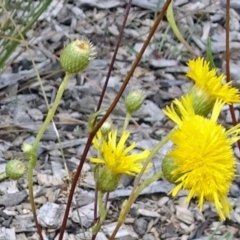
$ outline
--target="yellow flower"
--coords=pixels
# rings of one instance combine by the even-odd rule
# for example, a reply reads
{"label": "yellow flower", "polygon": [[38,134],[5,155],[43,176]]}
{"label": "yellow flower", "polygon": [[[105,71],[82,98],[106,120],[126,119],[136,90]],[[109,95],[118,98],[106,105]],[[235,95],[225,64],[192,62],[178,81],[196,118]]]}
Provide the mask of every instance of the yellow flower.
{"label": "yellow flower", "polygon": [[190,60],[188,63],[189,71],[187,72],[187,76],[194,81],[197,87],[206,94],[213,100],[219,99],[223,100],[226,104],[239,103],[240,101],[240,95],[238,89],[233,87],[231,82],[224,84],[222,83],[225,79],[225,75],[220,75],[218,76],[216,69],[214,69],[210,70],[209,66],[209,62],[208,62],[202,58],[196,58],[198,59]]}
{"label": "yellow flower", "polygon": [[[233,143],[239,140],[240,124],[227,131],[222,125],[216,123],[224,103],[220,100],[216,101],[213,108],[211,118],[206,118],[199,115],[192,114],[193,108],[191,102],[191,98],[187,97],[183,105],[179,100],[176,111],[173,107],[165,109],[167,116],[173,120],[179,127],[174,131],[170,137],[170,140],[176,145],[168,154],[168,156],[174,159],[176,168],[170,173],[173,175],[177,175],[181,176],[175,182],[176,186],[171,192],[173,196],[176,196],[180,189],[186,189],[190,191],[187,200],[188,204],[192,198],[197,197],[199,198],[198,205],[202,211],[202,207],[205,201],[213,202],[222,221],[223,220],[230,217],[231,206],[227,196],[228,193],[235,174],[236,161],[234,157],[234,153],[231,146]],[[183,113],[180,118],[177,111]]]}
{"label": "yellow flower", "polygon": [[96,137],[93,141],[94,146],[101,154],[103,158],[89,158],[94,163],[106,164],[107,168],[117,175],[122,174],[135,175],[141,171],[142,167],[142,162],[147,158],[150,153],[148,150],[146,150],[140,153],[130,154],[130,153],[137,145],[136,143],[132,143],[127,148],[126,143],[129,136],[129,133],[125,131],[122,134],[118,142],[117,139],[117,130],[112,130],[108,135],[108,139],[103,139],[100,132],[98,132]]}

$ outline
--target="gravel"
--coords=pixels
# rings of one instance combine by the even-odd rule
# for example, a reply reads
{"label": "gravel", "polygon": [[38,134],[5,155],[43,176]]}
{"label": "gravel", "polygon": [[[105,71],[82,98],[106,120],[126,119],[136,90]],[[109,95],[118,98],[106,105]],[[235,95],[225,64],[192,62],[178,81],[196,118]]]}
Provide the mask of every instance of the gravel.
{"label": "gravel", "polygon": [[[40,225],[45,228],[43,232],[46,239],[56,239],[69,192],[66,169],[67,166],[71,178],[73,177],[86,143],[88,132],[87,122],[89,115],[95,111],[117,40],[127,1],[99,0],[81,0],[65,2],[66,1],[54,1],[35,26],[26,36],[30,47],[29,52],[23,50],[24,46],[20,45],[11,59],[12,63],[0,77],[0,172],[4,171],[6,163],[12,158],[19,158],[26,162],[26,157],[22,154],[21,147],[23,142],[32,143],[47,113],[47,108],[41,87],[31,60],[30,54],[36,65],[46,97],[51,106],[63,76],[58,60],[60,51],[67,39],[73,39],[82,35],[89,38],[97,48],[98,56],[83,73],[72,76],[68,87],[64,94],[54,120],[54,125],[50,124],[38,148],[38,162],[34,172],[34,193]],[[165,19],[154,36],[132,78],[126,92],[133,88],[142,88],[146,94],[146,100],[143,107],[133,115],[130,128],[133,138],[139,145],[139,149],[152,148],[156,142],[169,131],[171,126],[161,110],[172,100],[187,91],[191,83],[185,76],[187,70],[186,62],[189,58],[187,51],[177,40],[169,29]],[[119,231],[117,239],[142,239],[146,240],[161,239],[206,239],[218,228],[219,220],[214,209],[206,202],[202,214],[193,201],[188,207],[183,203],[187,193],[183,191],[174,199],[168,195],[173,186],[162,179],[147,187],[131,208],[139,209],[133,214],[129,213],[125,223]],[[195,52],[205,57],[206,41],[209,36],[212,41],[212,49],[217,66],[221,71],[225,71],[224,53],[225,49],[225,1],[198,1],[176,0],[173,5],[179,28]],[[113,71],[102,107],[106,108],[112,102],[143,43],[150,28],[153,24],[155,11],[162,8],[164,1],[154,0],[133,0],[133,4]],[[0,239],[16,240],[38,239],[28,198],[27,181],[26,176],[16,182],[7,180],[0,183]],[[76,190],[64,239],[84,239],[91,236],[94,193],[95,186],[92,167],[88,161],[84,164],[84,171]],[[231,0],[230,40],[231,58],[230,62],[233,85],[240,87],[240,36],[239,32],[240,26],[240,1]],[[129,195],[132,189],[133,179],[125,179],[119,188],[110,194],[109,216],[96,239],[107,240],[116,225],[121,204]],[[216,238],[227,232],[234,234],[234,239],[240,239],[239,230],[240,217],[239,202],[239,180],[233,183],[229,196],[233,206],[231,224],[222,224],[216,234]],[[115,126],[122,126],[124,119],[124,101],[122,98],[113,113],[112,118]],[[172,146],[167,144],[156,156],[151,173],[158,171],[163,157]],[[222,118],[228,124],[232,122],[228,108],[224,108]],[[239,120],[239,105],[235,109],[238,122]],[[62,154],[64,154],[67,164],[63,165]],[[95,152],[91,148],[88,157]],[[60,135],[61,143],[57,142]],[[146,174],[143,178],[150,177]]]}

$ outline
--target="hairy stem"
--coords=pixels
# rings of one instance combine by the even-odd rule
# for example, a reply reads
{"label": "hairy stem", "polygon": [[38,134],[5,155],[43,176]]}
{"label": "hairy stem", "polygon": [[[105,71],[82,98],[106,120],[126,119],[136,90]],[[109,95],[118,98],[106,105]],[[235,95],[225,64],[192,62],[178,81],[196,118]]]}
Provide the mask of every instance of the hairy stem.
{"label": "hairy stem", "polygon": [[66,73],[66,74],[63,81],[60,86],[58,90],[57,95],[52,107],[49,110],[46,118],[37,135],[33,145],[33,150],[37,151],[36,150],[41,139],[49,124],[54,116],[54,115],[59,104],[62,98],[63,93],[70,79],[71,75],[70,73]]}
{"label": "hairy stem", "polygon": [[123,127],[122,132],[126,131],[127,128],[129,124],[131,118],[131,114],[127,112],[124,122],[124,123]]}
{"label": "hairy stem", "polygon": [[[28,185],[30,202],[32,210],[35,223],[38,230],[41,234],[41,228],[39,224],[38,225],[36,210],[34,199],[33,190],[33,170],[35,166],[37,161],[37,157],[36,153],[38,145],[43,135],[52,119],[61,100],[64,91],[70,79],[71,75],[71,74],[67,73],[66,74],[63,81],[60,86],[55,100],[53,104],[52,108],[49,109],[47,116],[37,135],[33,145],[31,149],[26,149],[25,152],[23,147],[23,151],[27,154],[29,159],[28,170]],[[42,236],[40,234],[40,239],[43,240]]]}
{"label": "hairy stem", "polygon": [[7,177],[7,176],[5,172],[1,174],[0,175],[0,182],[6,179]]}
{"label": "hairy stem", "polygon": [[163,138],[154,148],[151,152],[146,161],[142,169],[135,182],[130,196],[126,204],[122,210],[120,216],[119,215],[119,220],[110,238],[110,240],[114,240],[116,235],[120,228],[128,213],[130,209],[132,204],[143,189],[151,183],[159,178],[162,174],[162,172],[155,174],[152,178],[145,180],[138,188],[138,184],[142,175],[146,169],[148,165],[152,159],[163,146],[164,145],[169,141],[169,138],[171,135],[175,130],[175,128],[169,132],[168,135]]}
{"label": "hairy stem", "polygon": [[93,240],[97,237],[96,236],[104,222],[106,218],[107,214],[107,208],[106,208],[103,200],[104,194],[100,191],[99,190],[98,197],[98,202],[99,212],[100,214],[98,222],[96,222],[92,229],[92,240]]}

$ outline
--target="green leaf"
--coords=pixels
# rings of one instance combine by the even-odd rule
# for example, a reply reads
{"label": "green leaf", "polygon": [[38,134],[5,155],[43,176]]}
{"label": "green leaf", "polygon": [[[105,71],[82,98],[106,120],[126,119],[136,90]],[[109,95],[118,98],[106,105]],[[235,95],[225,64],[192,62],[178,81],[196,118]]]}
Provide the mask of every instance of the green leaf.
{"label": "green leaf", "polygon": [[90,116],[88,120],[88,127],[90,132],[92,132],[94,128],[95,124],[95,121],[97,117],[107,110],[107,108],[103,108],[105,109],[102,109],[90,115]]}
{"label": "green leaf", "polygon": [[209,62],[209,66],[210,70],[215,69],[216,69],[216,67],[214,63],[213,57],[211,49],[211,42],[210,38],[208,38],[207,43],[207,47],[206,51],[207,57],[207,61]]}

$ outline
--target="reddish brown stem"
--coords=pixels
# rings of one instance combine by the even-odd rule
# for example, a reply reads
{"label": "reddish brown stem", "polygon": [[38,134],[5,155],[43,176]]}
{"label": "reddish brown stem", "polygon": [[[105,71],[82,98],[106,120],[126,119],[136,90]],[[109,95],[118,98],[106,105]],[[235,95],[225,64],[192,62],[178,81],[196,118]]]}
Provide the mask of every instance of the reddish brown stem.
{"label": "reddish brown stem", "polygon": [[149,33],[149,34],[135,60],[132,65],[132,66],[125,79],[118,93],[113,102],[108,109],[106,113],[91,133],[90,133],[82,156],[73,181],[70,192],[66,208],[62,225],[59,237],[59,240],[62,240],[66,226],[67,221],[70,209],[73,196],[77,181],[79,177],[85,160],[88,152],[91,145],[92,140],[97,132],[101,126],[105,121],[113,110],[117,104],[125,89],[135,69],[139,63],[145,50],[149,44],[150,41],[157,28],[163,17],[171,1],[172,0],[167,0],[162,9]]}
{"label": "reddish brown stem", "polygon": [[[226,81],[229,82],[230,82],[231,77],[230,70],[230,29],[230,0],[226,0],[226,24],[225,22],[226,30],[226,50],[225,54],[226,70]],[[232,122],[234,126],[237,125],[237,122],[235,114],[233,105],[229,105],[230,113],[231,114]],[[240,141],[237,142],[237,144],[240,152]]]}
{"label": "reddish brown stem", "polygon": [[[126,11],[124,17],[123,23],[121,27],[120,33],[118,39],[117,44],[114,51],[110,65],[102,91],[100,97],[96,111],[98,111],[100,108],[104,97],[111,73],[113,69],[114,64],[116,59],[117,53],[121,43],[127,21],[131,7],[132,3],[132,0],[129,0],[128,5],[127,3]],[[94,214],[94,220],[95,222],[98,218],[97,217],[97,202],[98,192],[97,183],[96,186],[95,191],[95,195]],[[105,206],[107,204],[108,198],[109,193],[107,193]]]}

